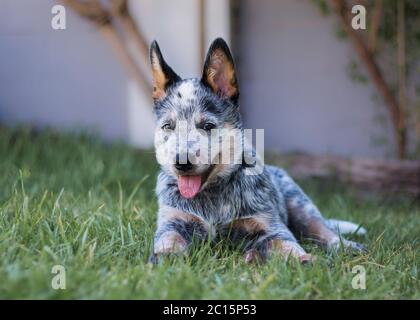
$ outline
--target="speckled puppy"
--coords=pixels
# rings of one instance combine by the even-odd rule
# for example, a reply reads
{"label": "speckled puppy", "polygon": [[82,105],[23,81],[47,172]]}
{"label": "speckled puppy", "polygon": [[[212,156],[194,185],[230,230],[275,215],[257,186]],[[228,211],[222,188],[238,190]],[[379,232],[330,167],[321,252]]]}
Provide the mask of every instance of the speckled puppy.
{"label": "speckled puppy", "polygon": [[[270,166],[265,166],[260,174],[246,174],[247,163],[218,164],[211,162],[207,164],[191,164],[189,151],[184,149],[188,161],[179,161],[182,156],[178,149],[182,143],[179,139],[177,123],[186,123],[187,139],[198,134],[209,135],[212,130],[225,128],[243,130],[238,104],[239,92],[232,56],[225,41],[219,38],[213,42],[207,54],[202,77],[182,80],[165,61],[156,42],[152,43],[150,53],[154,85],[153,97],[156,120],[155,145],[157,157],[161,167],[156,189],[159,205],[157,228],[154,239],[154,251],[150,259],[154,263],[159,255],[186,252],[193,239],[201,240],[212,239],[224,239],[238,245],[243,252],[246,262],[263,260],[272,254],[277,253],[286,258],[290,256],[303,263],[309,262],[313,259],[298,243],[295,236],[312,239],[327,250],[334,250],[342,246],[346,249],[363,250],[363,245],[343,239],[338,234],[351,232],[364,233],[365,230],[350,222],[324,219],[317,208],[308,197],[283,169]],[[192,141],[183,141],[188,150]],[[223,149],[219,152],[231,152]]]}

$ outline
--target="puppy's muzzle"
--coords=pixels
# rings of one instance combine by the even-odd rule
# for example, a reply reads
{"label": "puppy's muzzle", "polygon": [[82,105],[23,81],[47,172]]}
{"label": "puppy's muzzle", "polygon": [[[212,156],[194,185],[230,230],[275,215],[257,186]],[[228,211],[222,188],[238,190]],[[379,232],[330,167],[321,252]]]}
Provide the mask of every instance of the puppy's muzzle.
{"label": "puppy's muzzle", "polygon": [[193,168],[194,167],[192,163],[188,160],[187,160],[185,164],[185,161],[180,162],[180,157],[178,153],[176,156],[176,162],[174,165],[177,170],[184,173],[190,172]]}

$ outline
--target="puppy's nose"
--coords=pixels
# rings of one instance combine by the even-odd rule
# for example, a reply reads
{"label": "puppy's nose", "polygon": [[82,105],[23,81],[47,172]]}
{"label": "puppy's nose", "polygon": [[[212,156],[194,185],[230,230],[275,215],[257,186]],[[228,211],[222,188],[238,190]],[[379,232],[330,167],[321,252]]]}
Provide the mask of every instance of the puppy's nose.
{"label": "puppy's nose", "polygon": [[[177,154],[176,157],[176,161],[175,165],[174,165],[177,170],[185,172],[190,171],[193,167],[192,163],[191,163],[188,159],[186,163],[180,163],[179,158],[180,160],[179,154]],[[185,162],[184,160],[183,162]]]}

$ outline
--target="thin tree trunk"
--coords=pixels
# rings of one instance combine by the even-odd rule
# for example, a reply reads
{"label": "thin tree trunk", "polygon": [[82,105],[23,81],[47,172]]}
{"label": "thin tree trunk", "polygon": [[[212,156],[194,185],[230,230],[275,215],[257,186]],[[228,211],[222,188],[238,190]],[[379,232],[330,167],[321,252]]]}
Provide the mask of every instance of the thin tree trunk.
{"label": "thin tree trunk", "polygon": [[398,103],[389,86],[385,81],[379,68],[371,54],[361,38],[351,26],[351,20],[348,15],[349,10],[347,9],[343,0],[331,0],[334,8],[336,12],[341,19],[343,27],[346,32],[349,36],[361,60],[364,64],[374,84],[383,97],[386,105],[390,114],[394,130],[394,134],[397,145],[397,156],[400,158],[405,158],[406,154],[406,129],[404,120],[400,119],[403,117]]}
{"label": "thin tree trunk", "polygon": [[205,41],[205,22],[206,24],[205,17],[205,7],[206,3],[205,0],[198,0],[198,15],[199,19],[198,23],[199,27],[199,39],[198,37],[199,45],[199,52],[200,56],[199,61],[199,69],[202,68],[202,65],[204,61],[206,52]]}
{"label": "thin tree trunk", "polygon": [[406,122],[405,114],[406,110],[406,64],[405,41],[405,0],[398,0],[398,21],[397,34],[398,56],[398,73],[399,97],[399,106],[401,115],[399,119],[400,122],[399,125],[400,128],[406,126],[405,122]]}
{"label": "thin tree trunk", "polygon": [[107,26],[103,26],[98,29],[104,37],[115,51],[119,59],[123,65],[126,70],[131,76],[137,84],[140,89],[143,90],[146,96],[149,97],[151,96],[152,89],[151,85],[139,68],[136,62],[125,45],[124,41],[121,38],[114,27]]}
{"label": "thin tree trunk", "polygon": [[372,54],[375,52],[377,44],[378,33],[379,29],[381,16],[382,6],[382,0],[375,0],[373,11],[373,12],[370,29],[369,40],[368,44],[369,50]]}

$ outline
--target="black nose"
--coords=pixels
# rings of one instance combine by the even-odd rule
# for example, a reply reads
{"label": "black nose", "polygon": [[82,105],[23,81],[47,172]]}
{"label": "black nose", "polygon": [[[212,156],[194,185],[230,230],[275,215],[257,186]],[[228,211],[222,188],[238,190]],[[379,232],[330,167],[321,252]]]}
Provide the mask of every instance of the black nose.
{"label": "black nose", "polygon": [[[177,154],[176,159],[175,167],[177,170],[185,172],[190,171],[193,167],[192,163],[191,163],[188,159],[186,163],[180,163],[179,158],[179,154]],[[183,162],[185,162],[184,160]]]}

